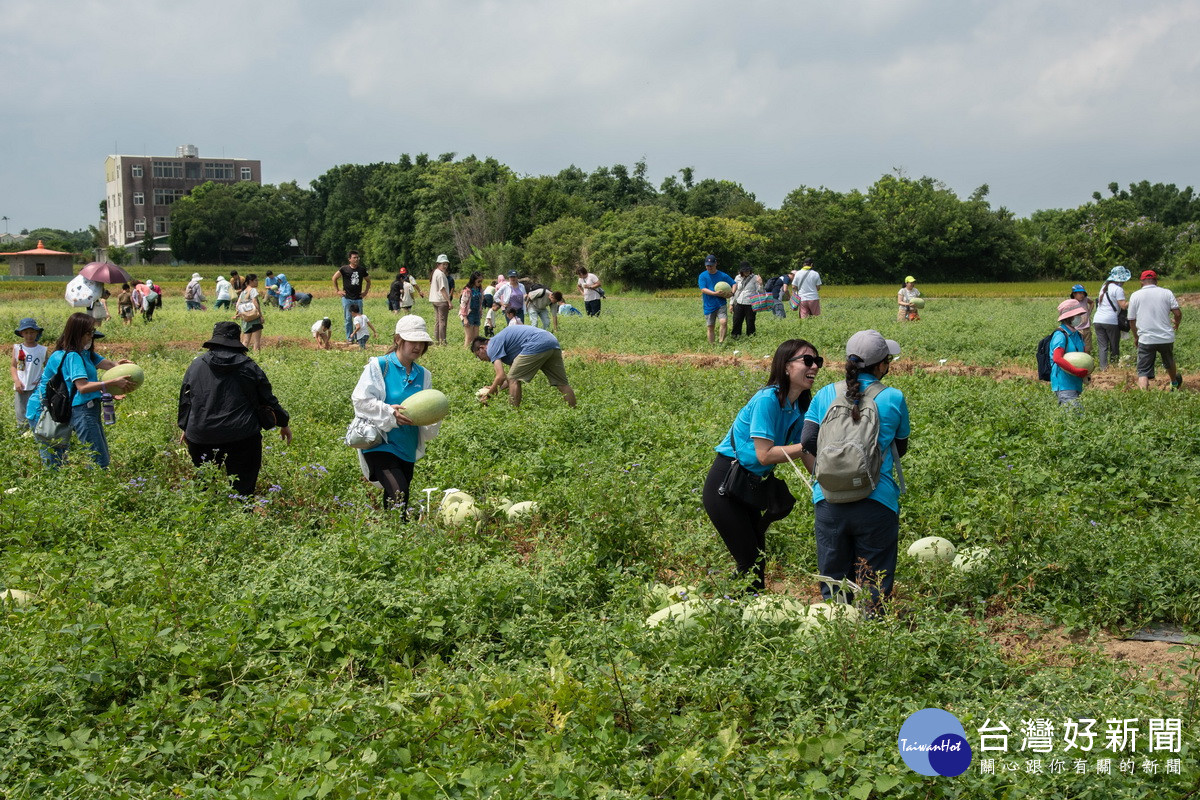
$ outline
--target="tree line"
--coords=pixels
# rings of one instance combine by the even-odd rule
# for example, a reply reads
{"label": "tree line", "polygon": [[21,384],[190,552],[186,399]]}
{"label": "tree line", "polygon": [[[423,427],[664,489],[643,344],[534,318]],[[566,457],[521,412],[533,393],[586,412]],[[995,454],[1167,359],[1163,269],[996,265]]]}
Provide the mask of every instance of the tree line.
{"label": "tree line", "polygon": [[890,283],[912,273],[923,281],[1096,280],[1117,263],[1179,276],[1200,271],[1200,200],[1191,189],[1144,181],[1123,189],[1114,183],[1075,209],[1043,210],[1023,219],[989,204],[986,183],[963,199],[937,179],[886,173],[864,191],[802,186],[789,193],[778,209],[768,208],[735,181],[698,177],[689,166],[653,186],[645,164],[601,166],[589,173],[573,165],[554,175],[520,176],[496,159],[445,155],[403,155],[395,162],[335,165],[309,185],[204,184],[172,205],[170,244],[175,259],[195,263],[280,263],[299,252],[322,263],[341,264],[348,249],[358,249],[369,267],[389,271],[404,265],[425,275],[439,253],[449,253],[461,270],[479,269],[487,274],[515,269],[549,280],[565,280],[582,265],[611,282],[647,289],[690,286],[705,253],[715,252],[730,269],[745,258],[762,274],[783,272],[811,255],[828,281],[843,283]]}

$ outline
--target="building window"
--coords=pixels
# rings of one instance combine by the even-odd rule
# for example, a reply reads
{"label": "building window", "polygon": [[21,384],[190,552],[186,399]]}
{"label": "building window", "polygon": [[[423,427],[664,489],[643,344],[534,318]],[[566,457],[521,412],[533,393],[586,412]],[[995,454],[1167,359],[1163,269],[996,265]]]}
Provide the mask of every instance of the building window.
{"label": "building window", "polygon": [[234,180],[234,166],[232,163],[210,162],[205,162],[204,167],[203,178],[210,180]]}
{"label": "building window", "polygon": [[135,178],[143,178],[143,165],[133,165],[131,168],[131,176]]}
{"label": "building window", "polygon": [[179,162],[165,161],[153,161],[153,177],[158,178],[184,178],[183,164]]}
{"label": "building window", "polygon": [[136,206],[140,206],[144,205],[144,193],[140,192],[134,192],[133,195],[133,204]]}
{"label": "building window", "polygon": [[184,195],[183,190],[177,189],[156,189],[154,191],[154,205],[158,206],[171,205]]}
{"label": "building window", "polygon": [[248,167],[242,167],[240,171],[241,176],[241,180],[246,181],[252,180],[252,169]]}
{"label": "building window", "polygon": [[187,161],[185,164],[185,177],[190,180],[199,180],[201,176],[201,166],[198,162],[192,161]]}
{"label": "building window", "polygon": [[145,233],[146,229],[146,222],[144,218],[137,218],[134,222],[134,233]]}
{"label": "building window", "polygon": [[167,217],[163,216],[156,216],[154,219],[154,234],[163,234],[167,233]]}

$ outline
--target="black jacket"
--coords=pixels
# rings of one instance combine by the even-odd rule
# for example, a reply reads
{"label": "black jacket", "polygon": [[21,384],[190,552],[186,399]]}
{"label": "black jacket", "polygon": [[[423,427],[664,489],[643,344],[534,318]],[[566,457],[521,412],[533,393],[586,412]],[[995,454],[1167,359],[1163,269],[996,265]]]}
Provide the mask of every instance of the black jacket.
{"label": "black jacket", "polygon": [[179,395],[178,426],[183,430],[188,441],[203,444],[218,444],[247,438],[270,426],[260,424],[260,418],[268,422],[273,414],[275,425],[282,427],[289,424],[290,416],[280,405],[263,370],[245,353],[223,348],[215,348],[193,360],[186,371]]}

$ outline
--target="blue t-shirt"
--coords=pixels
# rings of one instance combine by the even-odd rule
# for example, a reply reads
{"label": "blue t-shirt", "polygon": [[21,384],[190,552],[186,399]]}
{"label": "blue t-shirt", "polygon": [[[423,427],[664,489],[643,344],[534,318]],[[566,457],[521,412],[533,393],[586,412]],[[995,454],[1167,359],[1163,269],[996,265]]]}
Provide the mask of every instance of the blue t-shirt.
{"label": "blue t-shirt", "polygon": [[510,366],[518,355],[533,355],[560,348],[559,342],[555,336],[544,329],[524,324],[507,326],[489,341],[486,352],[490,361],[499,360]]}
{"label": "blue t-shirt", "polygon": [[[402,404],[404,400],[423,389],[425,377],[425,369],[415,362],[407,372],[394,352],[382,357],[387,366],[384,376],[385,390],[385,402],[389,404]],[[406,462],[415,462],[418,443],[418,427],[411,425],[400,425],[387,432],[384,443],[376,447],[364,450],[365,453],[378,452],[389,452]]]}
{"label": "blue t-shirt", "polygon": [[92,400],[100,399],[102,393],[98,391],[86,393],[74,392],[74,382],[80,377],[90,382],[97,381],[97,365],[105,359],[91,350],[82,353],[71,351],[55,351],[47,360],[38,386],[28,403],[26,417],[31,425],[36,425],[40,412],[46,387],[57,372],[65,357],[69,356],[62,371],[69,391],[74,393],[72,407],[83,405]]}
{"label": "blue t-shirt", "polygon": [[774,445],[794,444],[800,441],[803,411],[797,404],[785,404],[781,408],[777,387],[771,386],[759,390],[739,412],[726,436],[715,449],[718,453],[732,458],[736,457],[744,468],[757,475],[767,475],[775,465],[761,465],[757,459],[753,438],[767,439]]}
{"label": "blue t-shirt", "polygon": [[[1050,342],[1050,350],[1051,356],[1057,348],[1063,348],[1065,352],[1084,352],[1084,346],[1081,334],[1073,329],[1069,333],[1060,325],[1052,335]],[[1051,370],[1051,387],[1052,391],[1072,390],[1082,392],[1083,388],[1083,379],[1073,375],[1060,368],[1058,364],[1052,361]]]}
{"label": "blue t-shirt", "polygon": [[[716,283],[723,281],[733,286],[733,279],[725,273],[719,270],[711,274],[706,269],[699,274],[698,285],[701,289],[715,290]],[[726,298],[702,293],[703,311],[706,315],[727,305]]]}
{"label": "blue t-shirt", "polygon": [[[899,488],[893,476],[894,462],[891,447],[895,440],[908,438],[910,434],[910,420],[905,397],[901,391],[892,387],[886,387],[874,399],[879,412],[880,428],[878,441],[883,456],[880,481],[868,498],[886,506],[895,512],[899,513]],[[805,422],[811,421],[820,424],[834,401],[837,383],[827,385],[817,392],[805,416]],[[878,379],[871,375],[859,373],[860,388],[864,390]],[[813,504],[825,499],[818,482],[813,481]]]}

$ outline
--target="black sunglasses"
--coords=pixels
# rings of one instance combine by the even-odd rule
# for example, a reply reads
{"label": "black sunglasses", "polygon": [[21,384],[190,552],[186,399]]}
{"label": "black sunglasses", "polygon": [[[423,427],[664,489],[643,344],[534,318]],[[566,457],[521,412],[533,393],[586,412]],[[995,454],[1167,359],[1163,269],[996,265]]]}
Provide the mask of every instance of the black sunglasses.
{"label": "black sunglasses", "polygon": [[790,363],[802,360],[806,367],[810,367],[815,364],[818,368],[822,368],[824,364],[823,358],[819,356],[813,356],[809,354],[803,354],[790,359],[785,363]]}

